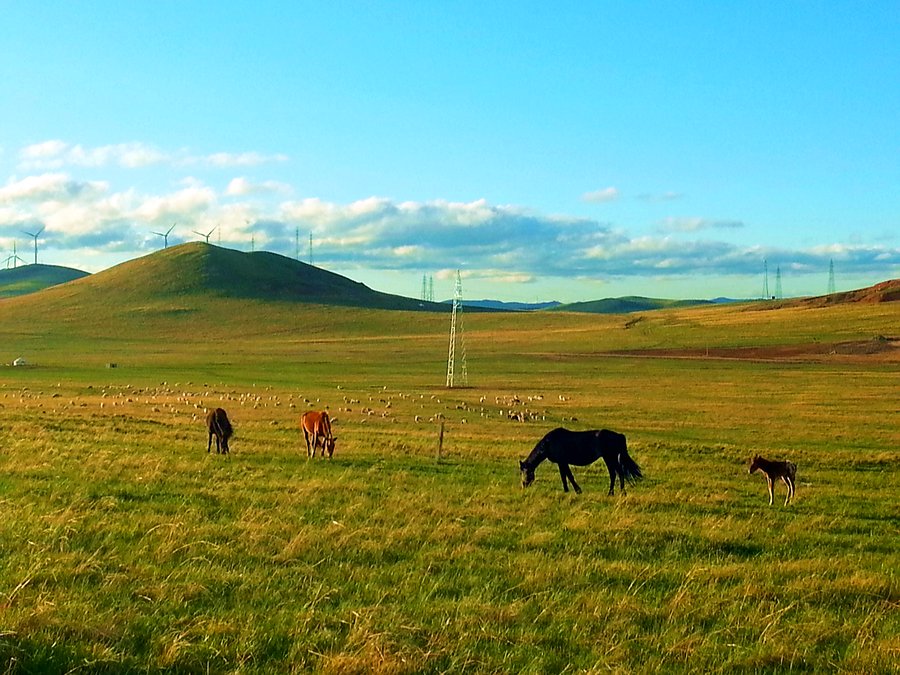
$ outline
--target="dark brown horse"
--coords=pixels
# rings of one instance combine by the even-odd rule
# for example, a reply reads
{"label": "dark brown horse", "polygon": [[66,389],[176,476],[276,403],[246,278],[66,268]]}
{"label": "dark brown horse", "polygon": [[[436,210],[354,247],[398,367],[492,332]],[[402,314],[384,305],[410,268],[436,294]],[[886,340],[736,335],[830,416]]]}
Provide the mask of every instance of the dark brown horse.
{"label": "dark brown horse", "polygon": [[228,440],[233,434],[233,428],[228,418],[225,410],[221,408],[216,408],[209,411],[206,418],[206,422],[209,434],[207,451],[209,454],[213,437],[215,436],[216,442],[216,450],[217,454],[229,454]]}
{"label": "dark brown horse", "polygon": [[321,439],[322,457],[327,452],[329,460],[332,456],[335,448],[335,438],[332,433],[331,423],[327,411],[307,411],[301,415],[300,425],[307,445],[308,459],[315,456],[316,449]]}
{"label": "dark brown horse", "polygon": [[625,435],[607,429],[575,432],[560,427],[549,432],[540,440],[531,453],[524,461],[520,461],[520,469],[523,489],[527,487],[534,481],[535,468],[544,460],[548,460],[558,465],[564,491],[568,492],[569,481],[577,494],[582,491],[575,480],[569,465],[586,466],[602,457],[606,464],[610,475],[609,495],[613,495],[616,476],[619,476],[621,492],[625,494],[625,480],[633,482],[643,477],[639,465],[628,455]]}
{"label": "dark brown horse", "polygon": [[786,484],[788,492],[785,499],[784,506],[793,498],[795,490],[795,480],[797,468],[794,463],[787,461],[776,461],[768,460],[757,455],[751,461],[749,469],[750,474],[754,473],[756,470],[760,470],[766,477],[769,496],[769,505],[772,506],[774,499],[774,484],[775,480],[780,479]]}

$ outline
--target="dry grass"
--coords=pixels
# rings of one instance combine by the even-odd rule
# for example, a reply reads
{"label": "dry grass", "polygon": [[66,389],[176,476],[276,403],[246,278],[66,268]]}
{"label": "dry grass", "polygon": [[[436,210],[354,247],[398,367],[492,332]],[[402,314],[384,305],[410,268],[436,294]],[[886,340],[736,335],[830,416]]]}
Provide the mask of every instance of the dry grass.
{"label": "dry grass", "polygon": [[[337,311],[331,335],[288,330],[295,318],[280,317],[273,335],[250,334],[223,353],[222,343],[152,337],[43,343],[38,367],[5,371],[0,386],[0,618],[0,656],[7,672],[385,672],[679,672],[806,671],[890,672],[898,655],[900,590],[896,516],[898,449],[895,366],[882,360],[811,363],[650,359],[603,356],[601,352],[653,346],[768,342],[787,327],[798,342],[832,321],[824,315],[810,324],[769,312],[708,309],[660,313],[626,330],[620,318],[466,316],[471,388],[446,391],[443,385],[444,325],[429,316],[397,340],[385,337],[391,322],[374,312],[349,329],[353,313]],[[516,463],[550,427],[619,429],[647,477],[624,497],[607,498],[604,470],[575,468],[583,495],[564,494],[553,466],[543,465],[529,491],[519,488]],[[796,502],[790,508],[768,507],[764,481],[747,473],[747,460],[755,452],[793,459],[799,466]],[[296,422],[308,407],[329,407],[339,441],[333,462],[306,460]],[[212,405],[226,407],[237,429],[230,457],[206,455],[202,413]],[[857,335],[884,328],[890,317],[859,314]],[[111,350],[127,356],[116,370],[102,368]],[[19,346],[29,344],[28,332],[6,325]],[[446,431],[442,455],[436,456],[441,421]],[[526,422],[511,420],[509,412],[528,413]]]}

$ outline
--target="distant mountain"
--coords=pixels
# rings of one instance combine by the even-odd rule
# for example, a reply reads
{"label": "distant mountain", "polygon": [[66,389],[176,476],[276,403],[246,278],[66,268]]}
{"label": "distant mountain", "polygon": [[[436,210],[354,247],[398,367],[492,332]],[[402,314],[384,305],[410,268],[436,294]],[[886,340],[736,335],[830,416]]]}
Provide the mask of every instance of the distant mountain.
{"label": "distant mountain", "polygon": [[48,288],[40,293],[43,303],[75,303],[89,310],[94,304],[127,308],[174,300],[185,306],[202,305],[204,298],[225,298],[338,305],[376,309],[447,312],[448,306],[375,291],[362,284],[342,276],[275,253],[265,252],[247,253],[199,242],[191,242],[167,248],[76,280],[62,287]]}
{"label": "distant mountain", "polygon": [[[560,303],[555,301],[530,303],[514,302],[508,302],[486,299],[481,300],[462,300],[463,307],[470,307],[482,309],[491,309],[507,311],[533,311],[551,309],[560,305]],[[447,303],[452,303],[452,299],[444,302]]]}
{"label": "distant mountain", "polygon": [[704,300],[676,300],[656,299],[637,296],[604,299],[592,301],[563,304],[557,306],[550,310],[606,314],[621,314],[634,312],[712,304],[712,301]]}
{"label": "distant mountain", "polygon": [[29,264],[10,269],[0,270],[0,298],[18,296],[36,292],[47,288],[88,276],[87,272],[67,267],[42,264]]}

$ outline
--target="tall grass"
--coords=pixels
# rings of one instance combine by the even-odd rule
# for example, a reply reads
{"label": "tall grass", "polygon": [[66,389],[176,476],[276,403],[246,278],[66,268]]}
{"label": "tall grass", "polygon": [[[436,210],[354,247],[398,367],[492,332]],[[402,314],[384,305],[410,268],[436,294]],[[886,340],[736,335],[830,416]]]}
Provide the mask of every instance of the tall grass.
{"label": "tall grass", "polygon": [[[607,352],[662,342],[653,332],[671,331],[667,344],[763,342],[778,330],[735,312],[731,328],[715,310],[653,314],[646,336],[624,328],[620,318],[466,316],[471,388],[443,389],[446,316],[406,324],[396,338],[396,315],[340,311],[308,330],[310,315],[273,318],[271,336],[255,323],[195,323],[189,335],[160,319],[156,333],[124,322],[119,337],[100,340],[84,325],[68,343],[36,343],[26,330],[4,329],[18,348],[40,350],[35,368],[2,370],[0,393],[0,657],[6,672],[553,672],[894,672],[900,648],[898,441],[895,362],[858,359],[782,362],[656,359],[610,356]],[[624,496],[607,497],[603,465],[575,469],[584,494],[563,493],[555,467],[543,464],[531,489],[521,490],[516,464],[547,430],[559,426],[622,430],[647,477]],[[747,459],[756,452],[799,464],[796,503],[769,507],[763,478],[747,475]],[[334,460],[307,460],[296,420],[308,407],[329,408],[338,438]],[[203,411],[216,404],[226,408],[237,429],[230,456],[207,455]],[[865,317],[858,336],[886,328]],[[528,410],[530,422],[512,421],[509,410]],[[446,434],[438,456],[441,422]]]}

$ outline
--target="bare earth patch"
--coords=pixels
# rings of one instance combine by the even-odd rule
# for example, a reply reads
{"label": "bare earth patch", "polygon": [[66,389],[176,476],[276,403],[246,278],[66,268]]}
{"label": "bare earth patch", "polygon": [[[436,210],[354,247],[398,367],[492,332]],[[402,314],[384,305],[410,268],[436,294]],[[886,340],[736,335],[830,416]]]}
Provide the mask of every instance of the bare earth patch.
{"label": "bare earth patch", "polygon": [[612,355],[665,358],[712,359],[767,361],[839,362],[862,361],[869,363],[887,363],[900,362],[900,336],[877,336],[871,339],[850,341],[835,343],[811,343],[784,345],[737,347],[650,349],[613,352]]}

